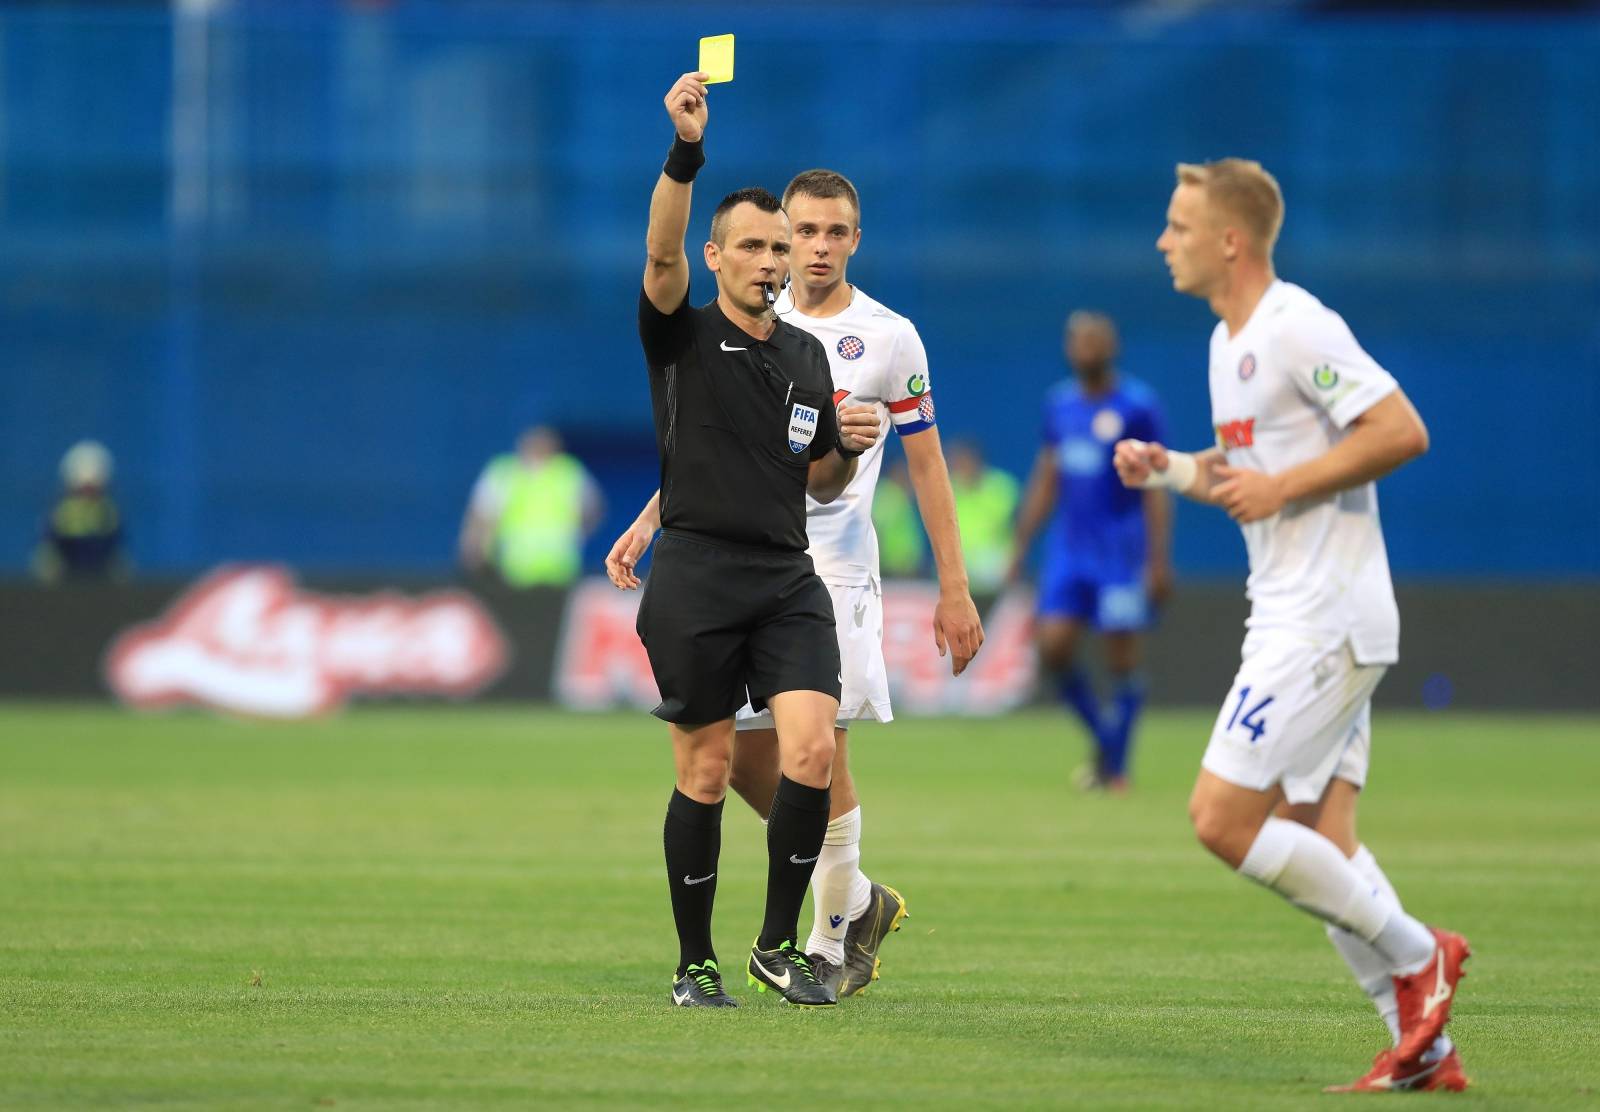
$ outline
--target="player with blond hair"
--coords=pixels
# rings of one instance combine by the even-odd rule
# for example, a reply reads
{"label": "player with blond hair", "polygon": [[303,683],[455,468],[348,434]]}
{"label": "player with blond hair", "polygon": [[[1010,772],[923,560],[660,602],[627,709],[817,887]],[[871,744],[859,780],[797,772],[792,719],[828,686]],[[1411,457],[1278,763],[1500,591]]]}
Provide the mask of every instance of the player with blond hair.
{"label": "player with blond hair", "polygon": [[1371,694],[1398,654],[1399,623],[1378,511],[1374,481],[1427,450],[1429,433],[1395,379],[1361,348],[1342,318],[1302,288],[1276,278],[1271,255],[1285,214],[1279,183],[1255,161],[1227,159],[1199,165],[1181,164],[1158,247],[1165,257],[1176,290],[1206,300],[1219,319],[1210,341],[1209,376],[1215,446],[1192,455],[1136,440],[1120,441],[1113,458],[1127,486],[1168,488],[1224,510],[1241,525],[1248,550],[1250,612],[1239,671],[1216,720],[1190,802],[1190,815],[1200,842],[1228,865],[1326,922],[1329,936],[1390,1028],[1393,1045],[1380,1052],[1368,1074],[1336,1090],[1464,1089],[1468,1083],[1445,1027],[1469,948],[1464,937],[1425,925],[1406,912],[1374,856],[1356,834],[1356,808],[1369,763]]}

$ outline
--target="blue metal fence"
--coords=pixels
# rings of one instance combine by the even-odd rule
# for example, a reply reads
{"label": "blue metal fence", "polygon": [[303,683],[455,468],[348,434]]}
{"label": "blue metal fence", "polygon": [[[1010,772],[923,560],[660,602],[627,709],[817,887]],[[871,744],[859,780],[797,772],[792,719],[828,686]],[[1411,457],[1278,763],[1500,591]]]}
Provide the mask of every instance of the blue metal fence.
{"label": "blue metal fence", "polygon": [[[223,4],[175,19],[162,10],[64,7],[0,9],[0,571],[21,569],[53,489],[55,462],[72,439],[93,434],[113,448],[137,565],[175,571],[232,558],[279,557],[309,568],[442,569],[475,471],[532,420],[561,424],[612,495],[611,534],[654,484],[648,398],[632,319],[648,194],[670,136],[659,100],[704,33],[739,33],[739,80],[715,91],[697,229],[719,193],[754,181],[778,190],[795,170],[823,164],[851,174],[863,192],[864,243],[851,272],[860,285],[917,321],[928,346],[945,434],[978,437],[998,463],[1021,473],[1033,455],[1040,395],[1060,374],[1059,323],[1076,305],[1106,308],[1125,330],[1125,368],[1158,387],[1180,444],[1206,442],[1206,307],[1172,293],[1154,249],[1176,161],[1239,154],[1260,158],[1281,178],[1289,204],[1278,269],[1344,313],[1368,349],[1397,374],[1432,426],[1434,451],[1383,486],[1392,560],[1403,574],[1600,576],[1600,67],[1600,24],[1586,20],[1215,19],[1155,26],[1097,13],[983,6],[891,7],[325,5]],[[1179,519],[1178,562],[1189,572],[1238,571],[1243,549],[1227,520],[1191,507]]]}

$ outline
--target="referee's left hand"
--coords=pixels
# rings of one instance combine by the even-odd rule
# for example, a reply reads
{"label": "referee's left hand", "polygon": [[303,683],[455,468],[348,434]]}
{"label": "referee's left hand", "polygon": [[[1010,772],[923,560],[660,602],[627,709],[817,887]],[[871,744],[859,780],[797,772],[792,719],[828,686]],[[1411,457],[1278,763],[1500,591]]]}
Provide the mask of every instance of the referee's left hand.
{"label": "referee's left hand", "polygon": [[608,577],[615,586],[623,590],[637,589],[641,582],[634,571],[639,560],[648,549],[654,537],[655,530],[635,521],[615,542],[605,560],[605,566]]}
{"label": "referee's left hand", "polygon": [[863,404],[841,406],[838,411],[840,441],[845,450],[854,453],[860,453],[872,447],[880,436],[880,418],[876,406]]}

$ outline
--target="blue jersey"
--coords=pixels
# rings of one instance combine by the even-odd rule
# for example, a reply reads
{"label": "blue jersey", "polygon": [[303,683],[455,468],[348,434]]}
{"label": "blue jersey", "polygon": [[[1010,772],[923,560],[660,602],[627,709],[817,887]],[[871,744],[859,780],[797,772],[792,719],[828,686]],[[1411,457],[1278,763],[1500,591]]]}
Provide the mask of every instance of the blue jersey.
{"label": "blue jersey", "polygon": [[1043,424],[1043,442],[1055,461],[1059,492],[1047,541],[1047,563],[1055,570],[1105,582],[1122,582],[1137,577],[1147,558],[1142,490],[1124,488],[1112,464],[1115,443],[1125,438],[1165,442],[1164,425],[1154,392],[1140,381],[1119,377],[1109,394],[1089,398],[1074,379],[1055,386],[1046,397]]}

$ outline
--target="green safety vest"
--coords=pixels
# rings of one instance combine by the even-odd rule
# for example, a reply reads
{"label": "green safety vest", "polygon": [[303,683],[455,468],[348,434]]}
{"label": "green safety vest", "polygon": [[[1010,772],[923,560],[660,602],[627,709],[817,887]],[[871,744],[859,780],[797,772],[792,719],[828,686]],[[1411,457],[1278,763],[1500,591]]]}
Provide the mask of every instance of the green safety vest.
{"label": "green safety vest", "polygon": [[923,532],[919,516],[910,497],[898,482],[884,481],[876,489],[872,510],[872,517],[878,536],[881,571],[886,577],[914,577],[920,570],[924,555]]}
{"label": "green safety vest", "polygon": [[1013,517],[1019,498],[1019,484],[1010,474],[995,468],[988,468],[977,483],[954,485],[953,490],[961,533],[963,554],[973,592],[992,592],[1002,584],[1010,557]]}
{"label": "green safety vest", "polygon": [[493,553],[496,565],[507,584],[519,588],[540,585],[567,585],[577,578],[580,570],[584,502],[585,472],[576,459],[567,455],[554,456],[532,472],[515,455],[501,456],[491,464],[493,481],[502,487],[503,507],[494,536]]}
{"label": "green safety vest", "polygon": [[62,500],[54,509],[51,519],[52,528],[57,536],[65,538],[79,538],[110,535],[116,532],[119,526],[118,514],[115,506],[108,498],[101,496],[70,495]]}

